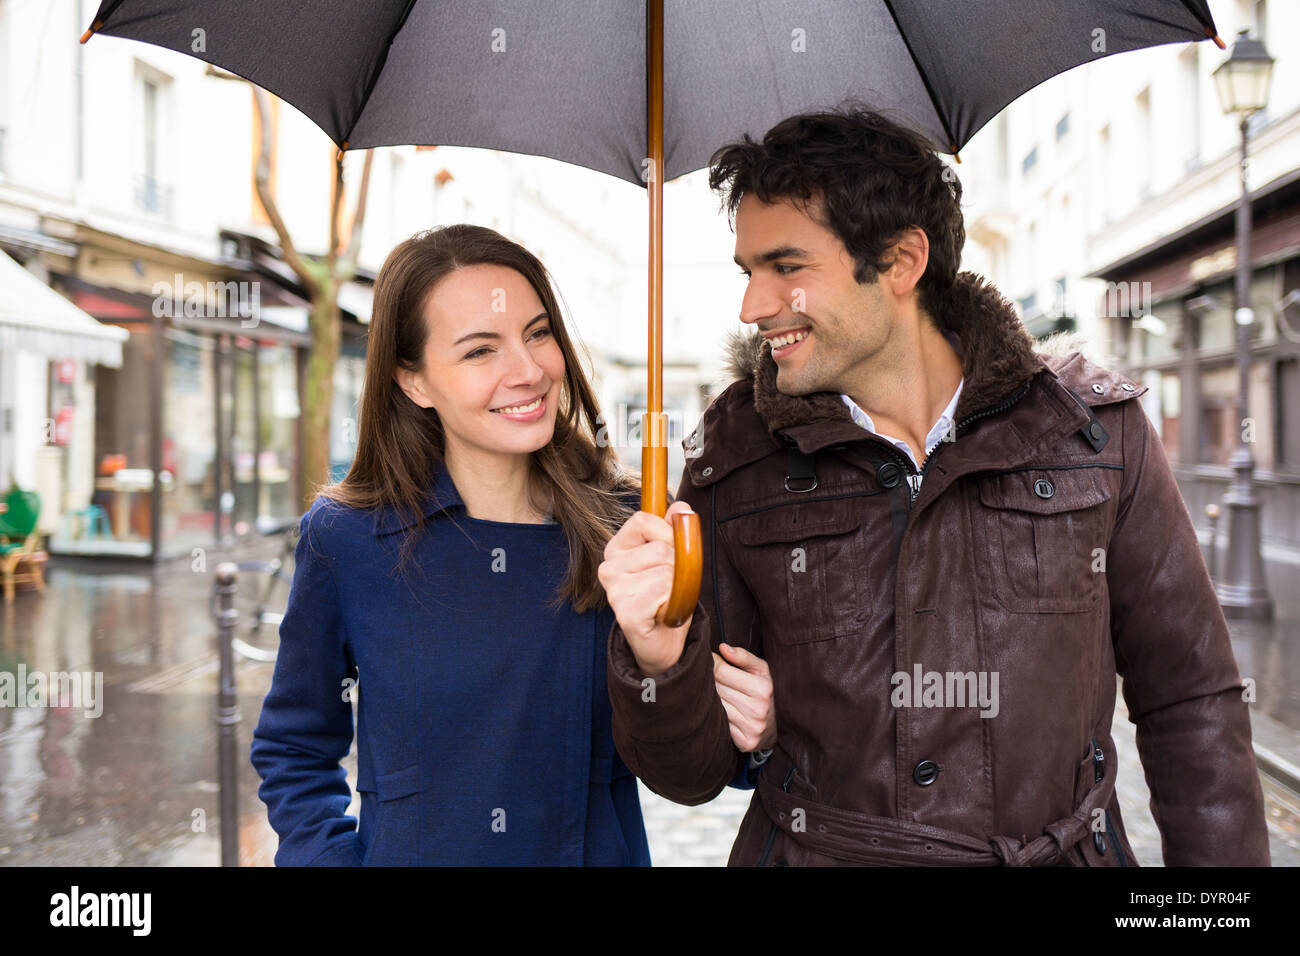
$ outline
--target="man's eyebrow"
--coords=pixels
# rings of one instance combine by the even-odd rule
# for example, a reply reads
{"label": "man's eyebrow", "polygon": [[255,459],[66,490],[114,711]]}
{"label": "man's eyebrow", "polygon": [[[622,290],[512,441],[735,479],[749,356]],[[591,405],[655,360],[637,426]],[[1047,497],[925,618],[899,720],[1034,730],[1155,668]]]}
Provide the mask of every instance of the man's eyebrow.
{"label": "man's eyebrow", "polygon": [[[793,258],[801,258],[806,259],[811,258],[810,254],[801,248],[790,246],[782,246],[763,253],[758,256],[758,264],[764,264],[778,259]],[[745,269],[745,264],[739,256],[733,256],[733,260],[740,268]]]}
{"label": "man's eyebrow", "polygon": [[[502,338],[499,334],[494,332],[480,331],[467,334],[456,340],[452,345],[455,346],[474,338],[484,338],[494,340]],[[536,316],[525,325],[524,331],[540,320],[548,318],[548,314],[544,312]]]}

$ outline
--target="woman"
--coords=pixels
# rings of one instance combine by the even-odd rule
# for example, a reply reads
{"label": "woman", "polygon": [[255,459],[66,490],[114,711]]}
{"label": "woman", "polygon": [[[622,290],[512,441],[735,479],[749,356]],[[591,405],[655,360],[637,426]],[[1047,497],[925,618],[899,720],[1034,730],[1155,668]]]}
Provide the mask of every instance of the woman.
{"label": "woman", "polygon": [[[635,781],[614,749],[606,684],[606,644],[614,619],[596,575],[606,542],[639,506],[638,482],[622,473],[613,449],[595,442],[599,408],[566,332],[547,271],[533,255],[490,229],[462,224],[421,233],[395,247],[376,278],[355,462],[344,480],[322,490],[302,520],[297,562],[274,675],[250,749],[283,865],[488,864],[649,865],[649,855]],[[359,822],[344,814],[351,797],[340,762],[352,745],[352,695],[357,696]],[[763,695],[747,700],[745,728],[732,728],[737,740],[758,739],[755,726],[768,728],[770,680]]]}

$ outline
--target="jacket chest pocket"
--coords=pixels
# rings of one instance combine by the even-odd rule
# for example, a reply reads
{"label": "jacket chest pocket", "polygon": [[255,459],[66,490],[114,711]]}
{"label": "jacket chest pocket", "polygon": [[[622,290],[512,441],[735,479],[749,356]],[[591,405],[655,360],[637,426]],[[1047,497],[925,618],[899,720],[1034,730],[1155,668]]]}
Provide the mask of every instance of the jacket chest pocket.
{"label": "jacket chest pocket", "polygon": [[366,844],[362,866],[418,866],[421,834],[419,807],[421,797],[420,766],[416,764],[403,769],[378,775],[373,778],[359,776],[356,788],[363,798],[363,813],[372,806],[378,817],[367,827]]}
{"label": "jacket chest pocket", "polygon": [[872,612],[871,587],[860,529],[862,516],[843,506],[830,510],[801,503],[783,506],[732,520],[733,558],[760,608],[764,636],[782,644],[801,644],[860,634],[868,625]]}
{"label": "jacket chest pocket", "polygon": [[1025,470],[979,480],[980,516],[975,529],[983,529],[984,542],[976,542],[976,550],[995,599],[1008,611],[1024,613],[1069,613],[1090,610],[1099,602],[1108,531],[1110,489],[1088,468],[1051,470]]}

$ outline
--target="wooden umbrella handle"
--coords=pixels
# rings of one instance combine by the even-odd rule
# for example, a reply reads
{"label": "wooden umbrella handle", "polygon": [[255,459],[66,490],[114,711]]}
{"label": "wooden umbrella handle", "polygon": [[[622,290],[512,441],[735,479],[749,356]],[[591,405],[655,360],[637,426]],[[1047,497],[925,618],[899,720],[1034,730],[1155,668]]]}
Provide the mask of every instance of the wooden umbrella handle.
{"label": "wooden umbrella handle", "polygon": [[674,533],[674,569],[672,590],[668,599],[656,614],[656,619],[670,627],[678,627],[690,620],[697,605],[703,571],[701,527],[698,514],[693,513],[675,513],[671,520]]}
{"label": "wooden umbrella handle", "polygon": [[[670,519],[674,534],[674,568],[672,589],[668,598],[656,613],[656,621],[673,628],[685,624],[693,614],[698,600],[703,570],[703,553],[701,527],[698,514],[676,512]],[[642,417],[642,510],[664,518],[667,511],[667,415],[647,412]]]}

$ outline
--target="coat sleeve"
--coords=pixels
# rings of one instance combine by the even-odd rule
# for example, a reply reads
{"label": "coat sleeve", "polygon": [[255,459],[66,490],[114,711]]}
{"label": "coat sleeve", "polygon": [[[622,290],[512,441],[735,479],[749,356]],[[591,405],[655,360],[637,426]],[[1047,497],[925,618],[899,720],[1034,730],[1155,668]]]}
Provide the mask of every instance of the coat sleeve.
{"label": "coat sleeve", "polygon": [[1166,866],[1211,865],[1268,866],[1270,857],[1261,786],[1252,747],[1250,719],[1225,617],[1215,592],[1187,510],[1160,441],[1140,404],[1132,400],[1123,404],[1124,478],[1116,524],[1106,554],[1106,576],[1111,598],[1111,624],[1117,667],[1151,797],[1151,809],[1161,835]]}
{"label": "coat sleeve", "polygon": [[360,865],[362,855],[354,817],[344,814],[352,796],[340,763],[350,749],[354,734],[352,704],[344,698],[345,678],[358,676],[347,646],[331,561],[320,540],[321,509],[315,506],[302,519],[287,610],[280,626],[280,643],[271,687],[265,699],[251,745],[251,760],[262,780],[258,794],[267,807],[270,824],[280,837],[275,865]]}
{"label": "coat sleeve", "polygon": [[647,685],[616,618],[608,642],[608,685],[612,703],[614,743],[626,764],[653,791],[679,804],[698,805],[714,799],[726,785],[744,786],[748,754],[740,752],[731,739],[728,720],[714,684],[712,653],[723,640],[743,646],[761,656],[762,650],[749,642],[756,605],[728,558],[721,543],[711,532],[712,518],[709,489],[695,489],[684,473],[678,493],[700,516],[704,547],[703,577],[699,599],[679,661]]}

